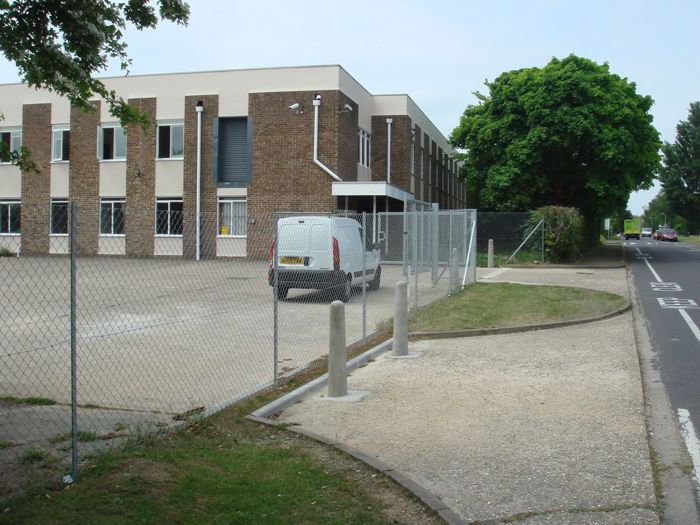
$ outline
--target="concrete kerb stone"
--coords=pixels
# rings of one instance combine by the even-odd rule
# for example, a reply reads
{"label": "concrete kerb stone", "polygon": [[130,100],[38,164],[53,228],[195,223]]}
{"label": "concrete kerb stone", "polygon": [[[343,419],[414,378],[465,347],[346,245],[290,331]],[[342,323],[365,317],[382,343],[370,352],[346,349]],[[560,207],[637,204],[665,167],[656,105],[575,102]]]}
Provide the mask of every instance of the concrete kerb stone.
{"label": "concrete kerb stone", "polygon": [[[252,417],[265,418],[288,407],[327,384],[328,380],[328,374],[324,374],[295,390],[264,406],[252,413]],[[393,342],[393,338],[389,338],[375,347],[348,361],[346,369],[348,373],[369,361],[379,355],[391,349]]]}

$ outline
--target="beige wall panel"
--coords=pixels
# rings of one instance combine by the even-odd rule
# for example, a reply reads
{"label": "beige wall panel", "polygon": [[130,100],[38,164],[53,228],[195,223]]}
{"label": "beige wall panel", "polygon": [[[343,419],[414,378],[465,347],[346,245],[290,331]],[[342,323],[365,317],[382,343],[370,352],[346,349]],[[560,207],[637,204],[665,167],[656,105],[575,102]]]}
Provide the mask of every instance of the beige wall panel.
{"label": "beige wall panel", "polygon": [[217,251],[216,253],[217,257],[246,257],[246,238],[227,238],[219,237],[217,240]]}
{"label": "beige wall panel", "polygon": [[69,195],[69,163],[51,163],[50,190],[50,196],[53,198],[67,198]]}
{"label": "beige wall panel", "polygon": [[154,245],[154,255],[161,256],[182,256],[183,250],[183,243],[181,237],[156,237]]}
{"label": "beige wall panel", "polygon": [[21,198],[21,172],[17,167],[9,165],[0,165],[0,179],[2,182],[0,185],[0,198],[14,198],[18,199]]}
{"label": "beige wall panel", "polygon": [[127,162],[100,162],[99,185],[99,193],[100,197],[126,197],[126,184]]}
{"label": "beige wall panel", "polygon": [[183,195],[184,163],[182,160],[161,160],[155,162],[155,193],[156,197],[179,197]]}

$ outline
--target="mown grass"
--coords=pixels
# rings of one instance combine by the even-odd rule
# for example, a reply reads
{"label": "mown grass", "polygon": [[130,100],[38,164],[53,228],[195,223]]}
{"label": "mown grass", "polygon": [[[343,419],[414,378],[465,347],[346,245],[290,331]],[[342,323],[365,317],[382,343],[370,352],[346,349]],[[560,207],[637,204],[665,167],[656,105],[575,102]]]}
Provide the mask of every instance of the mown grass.
{"label": "mown grass", "polygon": [[[60,476],[53,474],[54,484],[32,489],[22,496],[2,504],[7,511],[0,513],[0,524],[66,524],[83,523],[118,524],[205,523],[209,524],[248,523],[281,524],[312,523],[336,524],[441,523],[439,518],[386,477],[338,451],[279,428],[265,426],[246,419],[247,414],[324,372],[327,365],[321,364],[286,384],[248,399],[215,416],[193,422],[177,431],[159,435],[138,435],[121,448],[97,455],[81,466],[78,482],[67,490],[58,483]],[[624,299],[611,294],[568,288],[492,283],[471,286],[460,293],[419,311],[411,319],[411,330],[449,330],[521,324],[600,314],[622,306]],[[31,449],[22,460],[34,467],[48,469],[51,461],[42,451]],[[354,355],[385,340],[390,334],[383,333],[348,354]]]}
{"label": "mown grass", "polygon": [[477,283],[450,297],[440,300],[422,309],[409,319],[409,331],[433,332],[523,325],[592,317],[605,314],[620,308],[625,305],[625,299],[618,295],[605,292],[576,288],[548,286],[531,286],[508,283]]}
{"label": "mown grass", "polygon": [[679,241],[684,242],[686,242],[700,245],[700,236],[695,235],[691,236],[680,236],[679,234]]}
{"label": "mown grass", "polygon": [[0,397],[0,401],[3,401],[9,404],[22,404],[38,406],[48,406],[55,405],[56,401],[48,398],[38,397],[33,397],[19,398],[12,396],[4,396]]}

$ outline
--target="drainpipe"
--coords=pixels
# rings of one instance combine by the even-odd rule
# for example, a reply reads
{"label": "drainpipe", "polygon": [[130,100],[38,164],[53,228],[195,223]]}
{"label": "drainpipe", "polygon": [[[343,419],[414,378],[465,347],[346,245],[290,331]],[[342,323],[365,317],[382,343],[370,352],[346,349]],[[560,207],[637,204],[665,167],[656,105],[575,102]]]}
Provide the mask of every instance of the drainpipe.
{"label": "drainpipe", "polygon": [[321,94],[316,94],[313,101],[314,111],[314,130],[313,153],[313,159],[315,163],[338,182],[342,182],[342,179],[321,162],[318,160],[318,133],[319,111],[319,107],[321,104]]}
{"label": "drainpipe", "polygon": [[389,117],[386,119],[387,127],[387,183],[391,183],[391,134],[393,118]]}
{"label": "drainpipe", "polygon": [[202,123],[203,101],[199,100],[196,105],[195,109],[197,113],[197,138],[196,175],[196,260],[200,261],[201,225],[200,209],[201,193],[201,137]]}

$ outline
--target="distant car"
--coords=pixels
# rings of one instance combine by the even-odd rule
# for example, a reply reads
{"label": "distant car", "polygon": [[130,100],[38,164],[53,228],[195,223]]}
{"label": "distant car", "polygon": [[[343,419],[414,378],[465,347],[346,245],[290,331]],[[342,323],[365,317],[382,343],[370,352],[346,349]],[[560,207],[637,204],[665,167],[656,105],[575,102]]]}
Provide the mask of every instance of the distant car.
{"label": "distant car", "polygon": [[677,231],[671,228],[668,228],[661,231],[661,235],[660,240],[665,241],[678,242],[678,236]]}
{"label": "distant car", "polygon": [[662,233],[664,229],[665,228],[658,228],[652,235],[652,239],[655,240],[663,240],[662,237]]}
{"label": "distant car", "polygon": [[651,238],[652,236],[652,228],[645,227],[641,229],[641,237],[647,237]]}

